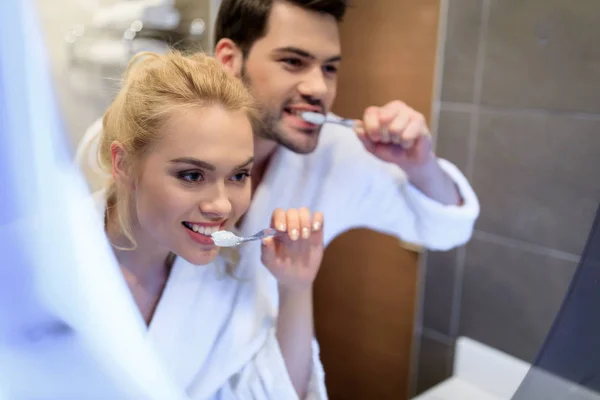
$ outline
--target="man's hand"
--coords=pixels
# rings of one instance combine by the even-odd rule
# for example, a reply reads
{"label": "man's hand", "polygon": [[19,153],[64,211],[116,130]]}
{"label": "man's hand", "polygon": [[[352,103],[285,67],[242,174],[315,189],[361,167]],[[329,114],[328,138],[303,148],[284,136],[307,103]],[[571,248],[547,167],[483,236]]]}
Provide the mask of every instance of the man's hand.
{"label": "man's hand", "polygon": [[355,127],[356,132],[368,151],[383,160],[397,165],[404,170],[409,170],[432,162],[435,158],[432,152],[432,144],[431,135],[427,126],[424,116],[400,101],[393,101],[381,107],[370,106],[365,110],[362,123],[357,123]]}
{"label": "man's hand", "polygon": [[367,150],[381,160],[392,163],[400,167],[407,175],[410,182],[431,198],[445,204],[460,204],[462,200],[458,191],[452,180],[439,166],[435,155],[432,150],[432,139],[424,116],[400,101],[393,101],[381,107],[368,107],[364,113],[363,120],[355,123],[355,131]]}

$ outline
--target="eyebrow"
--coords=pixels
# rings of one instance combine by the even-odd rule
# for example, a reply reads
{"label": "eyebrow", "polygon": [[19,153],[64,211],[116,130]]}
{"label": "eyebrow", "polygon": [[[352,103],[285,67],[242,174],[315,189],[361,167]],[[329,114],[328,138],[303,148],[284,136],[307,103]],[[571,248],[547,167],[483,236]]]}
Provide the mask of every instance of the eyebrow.
{"label": "eyebrow", "polygon": [[235,169],[240,169],[246,167],[254,161],[254,157],[252,155],[247,161],[242,164],[241,164]]}
{"label": "eyebrow", "polygon": [[[185,157],[181,158],[171,160],[171,163],[180,164],[188,164],[211,171],[215,171],[217,169],[214,165],[204,161],[193,158]],[[247,161],[234,168],[234,169],[238,169],[243,168],[247,166],[254,161],[254,157],[250,157]]]}
{"label": "eyebrow", "polygon": [[[295,47],[283,47],[275,50],[275,52],[281,53],[285,52],[286,53],[293,53],[299,56],[312,59],[316,59],[316,57],[308,52],[305,51]],[[341,61],[342,57],[341,55],[336,55],[325,60],[325,62],[336,62]]]}
{"label": "eyebrow", "polygon": [[172,160],[171,159],[171,163],[180,164],[188,164],[193,165],[200,168],[206,169],[210,171],[215,171],[216,167],[213,165],[207,162],[193,158],[183,157],[185,158],[179,158]]}

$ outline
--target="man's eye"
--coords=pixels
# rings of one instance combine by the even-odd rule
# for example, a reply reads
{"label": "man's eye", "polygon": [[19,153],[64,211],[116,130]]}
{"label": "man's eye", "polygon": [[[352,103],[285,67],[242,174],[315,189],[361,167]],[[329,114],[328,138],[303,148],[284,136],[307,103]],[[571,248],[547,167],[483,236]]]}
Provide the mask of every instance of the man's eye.
{"label": "man's eye", "polygon": [[179,178],[184,181],[189,182],[196,182],[204,180],[202,173],[195,171],[193,172],[183,172],[179,174]]}
{"label": "man's eye", "polygon": [[335,66],[325,66],[324,68],[326,72],[332,74],[336,74],[338,72],[338,68]]}
{"label": "man's eye", "polygon": [[288,58],[281,60],[281,61],[288,65],[292,67],[298,67],[302,66],[302,60],[301,60],[297,58]]}

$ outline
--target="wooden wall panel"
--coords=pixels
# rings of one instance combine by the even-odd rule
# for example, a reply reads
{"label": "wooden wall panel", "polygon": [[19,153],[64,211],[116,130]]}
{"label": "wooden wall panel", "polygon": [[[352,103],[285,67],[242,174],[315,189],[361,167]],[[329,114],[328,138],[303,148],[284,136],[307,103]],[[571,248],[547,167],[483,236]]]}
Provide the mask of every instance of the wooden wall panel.
{"label": "wooden wall panel", "polygon": [[[326,380],[331,400],[407,399],[409,390],[411,358],[417,294],[419,254],[401,247],[395,238],[366,230],[356,230],[341,235],[327,249],[323,265],[315,286],[315,323],[326,374]],[[359,118],[368,105],[381,105],[395,99],[401,99],[424,114],[429,119],[431,113],[440,5],[439,0],[354,0],[341,29],[342,46],[344,59],[340,73],[339,90],[334,112],[346,117]]]}

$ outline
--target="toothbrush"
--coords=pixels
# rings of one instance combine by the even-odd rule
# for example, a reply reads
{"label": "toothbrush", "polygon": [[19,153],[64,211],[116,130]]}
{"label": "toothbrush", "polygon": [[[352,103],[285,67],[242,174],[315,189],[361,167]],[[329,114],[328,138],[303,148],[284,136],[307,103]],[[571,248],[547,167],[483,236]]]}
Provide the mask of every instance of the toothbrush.
{"label": "toothbrush", "polygon": [[[331,118],[323,114],[315,112],[303,112],[301,115],[302,119],[310,123],[317,125],[322,125],[326,123],[336,123],[348,127],[355,129],[358,132],[364,132],[362,122],[361,120],[345,119]],[[401,143],[397,142],[392,142],[392,145],[396,145],[401,147],[404,149],[408,149],[412,147],[414,143],[414,140],[409,140]],[[388,144],[389,142],[383,142]]]}
{"label": "toothbrush", "polygon": [[322,125],[326,123],[335,123],[352,128],[356,125],[356,121],[352,119],[343,119],[331,118],[325,115],[320,113],[307,111],[301,114],[302,119],[310,123],[317,125]]}

